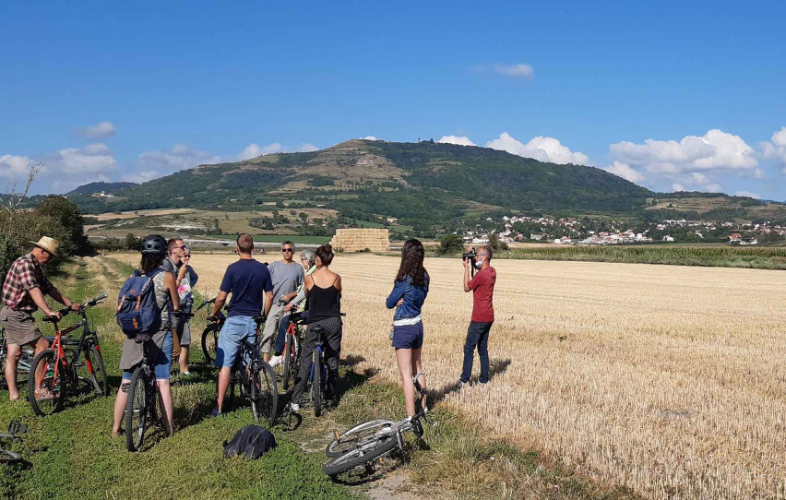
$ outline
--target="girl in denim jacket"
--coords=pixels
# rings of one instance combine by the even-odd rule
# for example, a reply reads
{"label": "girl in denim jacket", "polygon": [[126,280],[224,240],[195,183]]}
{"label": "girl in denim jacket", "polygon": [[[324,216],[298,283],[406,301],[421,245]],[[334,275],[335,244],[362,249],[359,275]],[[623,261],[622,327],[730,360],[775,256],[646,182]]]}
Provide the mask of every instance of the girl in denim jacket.
{"label": "girl in denim jacket", "polygon": [[[429,277],[423,265],[424,257],[424,247],[418,239],[409,239],[402,248],[402,258],[399,270],[394,282],[394,287],[386,302],[387,309],[397,308],[394,316],[392,345],[396,350],[396,358],[400,373],[405,397],[407,416],[415,415],[415,390],[412,379],[417,373],[422,372],[421,355],[423,340],[423,326],[421,311],[429,289]],[[425,377],[421,377],[420,382],[423,388],[427,387]],[[425,408],[426,402],[424,398],[423,403]]]}

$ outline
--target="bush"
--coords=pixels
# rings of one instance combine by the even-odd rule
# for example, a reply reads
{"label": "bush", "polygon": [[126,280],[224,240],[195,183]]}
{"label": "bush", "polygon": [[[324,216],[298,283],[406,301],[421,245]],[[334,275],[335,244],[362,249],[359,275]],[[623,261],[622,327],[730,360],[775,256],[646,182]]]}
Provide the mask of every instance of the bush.
{"label": "bush", "polygon": [[450,234],[443,236],[440,240],[440,246],[438,252],[441,255],[445,255],[458,253],[464,251],[464,246],[462,237],[458,235],[454,234]]}

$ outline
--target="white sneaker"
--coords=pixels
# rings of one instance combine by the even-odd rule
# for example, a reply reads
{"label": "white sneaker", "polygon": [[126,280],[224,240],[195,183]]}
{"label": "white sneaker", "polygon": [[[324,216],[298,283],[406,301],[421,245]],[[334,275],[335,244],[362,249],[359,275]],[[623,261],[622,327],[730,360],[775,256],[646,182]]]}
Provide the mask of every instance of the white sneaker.
{"label": "white sneaker", "polygon": [[300,409],[300,405],[295,403],[290,403],[289,406],[290,412],[298,412]]}
{"label": "white sneaker", "polygon": [[269,359],[269,366],[274,367],[278,365],[282,362],[282,357],[284,356],[275,356],[275,355]]}

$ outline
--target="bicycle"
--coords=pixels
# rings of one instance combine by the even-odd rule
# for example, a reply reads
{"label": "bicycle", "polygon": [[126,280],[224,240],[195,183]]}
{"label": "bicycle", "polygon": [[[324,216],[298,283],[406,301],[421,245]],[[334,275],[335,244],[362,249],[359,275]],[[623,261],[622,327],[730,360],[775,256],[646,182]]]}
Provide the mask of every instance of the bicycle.
{"label": "bicycle", "polygon": [[[17,439],[21,439],[23,434],[27,433],[28,427],[13,419],[10,423],[9,428],[7,433],[0,433],[0,442],[5,439],[13,440]],[[0,449],[0,463],[14,463],[23,461],[22,455],[4,449]]]}
{"label": "bicycle", "polygon": [[[275,373],[272,367],[263,359],[261,351],[261,331],[265,321],[265,316],[253,317],[256,324],[255,337],[250,343],[247,339],[241,343],[235,363],[232,369],[229,392],[230,404],[234,403],[235,387],[239,387],[240,396],[250,401],[254,421],[258,421],[262,418],[266,418],[273,427],[277,415],[278,391]],[[213,321],[219,321],[221,318],[207,318]]]}
{"label": "bicycle", "polygon": [[[129,452],[138,451],[142,446],[145,434],[149,428],[155,426],[166,431],[166,426],[161,423],[156,412],[156,404],[159,399],[157,382],[153,365],[150,361],[151,354],[150,350],[153,344],[152,337],[143,343],[143,355],[141,364],[134,369],[130,383],[126,387],[128,394],[125,413],[126,443]],[[184,316],[192,316],[183,313],[179,313]],[[162,410],[162,418],[166,418]],[[172,434],[171,428],[168,435]]]}
{"label": "bicycle", "polygon": [[[26,385],[26,377],[30,370],[35,354],[34,348],[24,346],[21,353],[21,356],[17,364],[17,386]],[[4,329],[0,329],[0,387],[7,388],[7,384],[5,380],[5,365],[7,357],[7,339],[5,335]]]}
{"label": "bicycle", "polygon": [[[202,349],[205,360],[209,365],[215,362],[215,353],[218,343],[218,337],[222,327],[227,317],[219,310],[216,322],[209,321],[201,336]],[[215,303],[216,297],[201,304],[197,309],[197,312],[207,306]]]}
{"label": "bicycle", "polygon": [[[54,316],[46,316],[42,320],[53,324],[55,332],[49,349],[38,354],[31,364],[27,384],[28,392],[27,397],[36,415],[47,416],[61,410],[69,393],[76,395],[80,382],[86,382],[98,396],[108,396],[109,388],[107,376],[100,350],[100,343],[96,332],[90,328],[87,309],[94,307],[107,298],[107,293],[102,291],[100,296],[91,299],[81,306],[77,312],[67,308],[59,311],[61,318]],[[81,315],[81,321],[63,330],[59,329],[58,322],[70,313],[75,313]],[[82,327],[82,334],[79,340],[65,337],[70,333]],[[81,367],[86,367],[88,373],[80,372]],[[80,354],[84,354],[84,362],[80,361]],[[37,389],[42,389],[40,395],[36,394]]]}
{"label": "bicycle", "polygon": [[294,380],[298,370],[300,350],[300,341],[303,337],[302,332],[304,324],[307,318],[305,312],[291,313],[290,320],[285,336],[284,350],[282,352],[283,359],[282,378],[282,384],[284,392],[288,392],[290,380]]}
{"label": "bicycle", "polygon": [[[306,403],[313,405],[315,417],[320,417],[322,413],[322,408],[326,393],[328,372],[327,365],[324,358],[323,337],[324,329],[320,326],[315,326],[312,331],[317,337],[314,349],[312,353],[312,362],[308,380],[309,392],[309,401]],[[340,313],[341,318],[347,315],[344,313]]]}
{"label": "bicycle", "polygon": [[420,439],[425,431],[421,420],[428,422],[428,410],[422,405],[427,393],[419,384],[418,379],[426,373],[420,372],[412,380],[418,395],[416,403],[418,411],[415,415],[398,421],[380,420],[372,420],[358,425],[341,434],[335,433],[335,438],[327,447],[326,452],[330,460],[323,465],[323,472],[334,478],[339,474],[349,471],[357,467],[366,465],[391,453],[395,450],[403,451],[404,445],[404,432],[412,431]]}

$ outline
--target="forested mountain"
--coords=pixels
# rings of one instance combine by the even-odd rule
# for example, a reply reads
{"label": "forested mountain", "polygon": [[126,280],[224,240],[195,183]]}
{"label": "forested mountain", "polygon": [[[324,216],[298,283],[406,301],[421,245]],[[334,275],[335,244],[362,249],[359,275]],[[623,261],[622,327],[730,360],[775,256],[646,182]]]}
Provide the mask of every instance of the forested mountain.
{"label": "forested mountain", "polygon": [[564,214],[625,214],[642,209],[652,193],[619,177],[593,167],[544,163],[493,149],[427,142],[413,143],[396,143],[380,141],[350,140],[325,150],[303,153],[272,154],[240,162],[200,166],[114,192],[115,197],[109,199],[83,195],[69,196],[86,213],[176,207],[243,209],[268,201],[294,200],[327,206],[349,215],[375,214],[393,217],[412,225],[431,224],[472,213],[500,211],[537,211]]}
{"label": "forested mountain", "polygon": [[113,194],[121,190],[135,187],[139,184],[128,182],[94,182],[82,185],[66,194],[65,196],[70,197],[84,195],[92,195],[98,193],[106,193]]}

